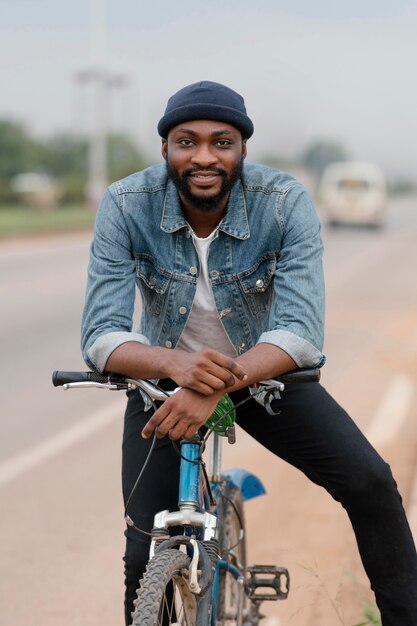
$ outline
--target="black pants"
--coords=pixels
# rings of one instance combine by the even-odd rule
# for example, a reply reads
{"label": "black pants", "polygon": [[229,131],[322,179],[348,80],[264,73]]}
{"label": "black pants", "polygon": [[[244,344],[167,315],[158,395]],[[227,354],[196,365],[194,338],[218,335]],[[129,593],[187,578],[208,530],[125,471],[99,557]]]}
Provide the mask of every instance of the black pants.
{"label": "black pants", "polygon": [[[274,408],[281,409],[280,415],[270,416],[256,401],[251,400],[238,409],[237,423],[265,447],[300,470],[315,483],[322,486],[345,508],[353,527],[363,564],[371,583],[382,618],[383,626],[417,626],[417,554],[400,497],[389,467],[371,446],[348,415],[318,383],[289,385]],[[149,531],[152,526],[154,514],[160,510],[177,508],[179,460],[168,438],[158,441],[150,462],[129,508],[130,515],[138,526]],[[133,392],[129,398],[125,418],[125,428],[123,442],[123,492],[126,500],[135,481],[151,444],[140,437],[140,431],[151,415],[143,411],[143,402],[139,392]],[[147,537],[130,528],[126,532],[125,574],[126,592],[125,608],[126,624],[130,624],[136,590],[148,559],[149,545]],[[235,402],[249,392],[242,390],[232,395]]]}

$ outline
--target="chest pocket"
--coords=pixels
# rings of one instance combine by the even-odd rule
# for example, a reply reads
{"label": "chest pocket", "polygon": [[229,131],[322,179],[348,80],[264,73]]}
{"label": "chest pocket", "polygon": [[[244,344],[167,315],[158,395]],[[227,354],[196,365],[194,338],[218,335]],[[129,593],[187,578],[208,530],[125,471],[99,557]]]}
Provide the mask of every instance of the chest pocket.
{"label": "chest pocket", "polygon": [[136,257],[136,275],[139,288],[143,297],[143,307],[149,311],[155,316],[160,316],[165,301],[165,297],[171,278],[171,274],[157,265],[151,257],[141,255]]}
{"label": "chest pocket", "polygon": [[277,263],[275,254],[271,254],[261,258],[258,263],[247,270],[238,274],[239,283],[244,296],[248,303],[253,314],[257,316],[264,315],[270,308],[271,300],[273,292],[273,279]]}

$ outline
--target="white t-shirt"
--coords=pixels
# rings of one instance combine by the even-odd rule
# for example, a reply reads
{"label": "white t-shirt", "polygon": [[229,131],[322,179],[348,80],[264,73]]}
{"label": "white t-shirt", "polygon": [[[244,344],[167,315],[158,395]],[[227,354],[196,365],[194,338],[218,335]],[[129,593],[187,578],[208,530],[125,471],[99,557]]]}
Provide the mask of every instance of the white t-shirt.
{"label": "white t-shirt", "polygon": [[208,256],[210,245],[218,232],[216,228],[207,238],[198,237],[190,228],[192,238],[200,261],[200,273],[198,278],[195,296],[190,314],[180,339],[176,347],[189,352],[193,352],[208,348],[214,349],[228,356],[233,357],[237,354],[224,329],[217,310],[208,276]]}

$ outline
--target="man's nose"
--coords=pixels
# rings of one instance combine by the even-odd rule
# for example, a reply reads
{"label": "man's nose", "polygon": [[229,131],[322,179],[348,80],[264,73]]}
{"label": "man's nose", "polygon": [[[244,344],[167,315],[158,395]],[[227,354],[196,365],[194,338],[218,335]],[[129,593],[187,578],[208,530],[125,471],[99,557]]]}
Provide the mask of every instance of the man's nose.
{"label": "man's nose", "polygon": [[201,167],[207,167],[216,163],[217,163],[218,159],[214,151],[206,144],[200,144],[193,153],[191,160],[192,160],[193,164],[198,165]]}

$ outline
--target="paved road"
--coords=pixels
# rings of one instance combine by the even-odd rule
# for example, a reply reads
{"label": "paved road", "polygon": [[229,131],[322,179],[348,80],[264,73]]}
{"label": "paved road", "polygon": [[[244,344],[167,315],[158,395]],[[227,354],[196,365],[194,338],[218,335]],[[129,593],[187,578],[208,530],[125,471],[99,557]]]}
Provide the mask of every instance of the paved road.
{"label": "paved road", "polygon": [[[50,387],[51,370],[83,368],[77,343],[88,245],[87,236],[70,236],[0,245],[1,346],[2,414],[0,425],[0,486],[3,505],[0,528],[2,558],[0,566],[0,626],[13,624],[103,626],[121,624],[123,525],[119,483],[121,420],[117,417],[122,401],[110,392],[65,392]],[[326,351],[328,362],[323,374],[323,383],[347,408],[393,466],[407,505],[411,507],[414,468],[417,454],[417,424],[413,407],[417,385],[417,295],[414,272],[417,265],[417,200],[408,200],[391,206],[389,227],[381,233],[355,229],[324,230],[328,295]],[[293,588],[288,602],[266,607],[270,623],[316,626],[350,625],[360,621],[360,597],[365,585],[349,528],[343,512],[325,494],[296,471],[268,455],[241,432],[238,446],[226,451],[226,464],[251,466],[265,482],[271,496],[249,503],[247,510],[249,533],[261,532],[256,542],[251,543],[250,558],[255,562],[279,561],[292,569]]]}

